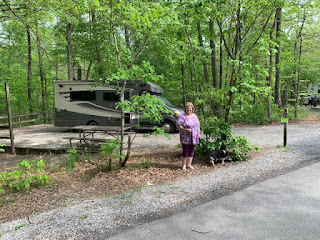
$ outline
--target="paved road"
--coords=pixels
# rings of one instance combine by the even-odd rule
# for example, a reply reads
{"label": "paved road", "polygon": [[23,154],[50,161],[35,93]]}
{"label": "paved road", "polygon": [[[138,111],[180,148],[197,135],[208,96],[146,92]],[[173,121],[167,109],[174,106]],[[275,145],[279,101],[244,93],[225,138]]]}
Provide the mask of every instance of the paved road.
{"label": "paved road", "polygon": [[165,219],[157,220],[140,226],[112,237],[109,239],[128,239],[132,240],[137,239],[141,240],[146,239],[217,239],[221,240],[226,239],[273,239],[309,239],[320,239],[320,162],[300,169],[257,184],[242,190],[220,198],[199,206]]}

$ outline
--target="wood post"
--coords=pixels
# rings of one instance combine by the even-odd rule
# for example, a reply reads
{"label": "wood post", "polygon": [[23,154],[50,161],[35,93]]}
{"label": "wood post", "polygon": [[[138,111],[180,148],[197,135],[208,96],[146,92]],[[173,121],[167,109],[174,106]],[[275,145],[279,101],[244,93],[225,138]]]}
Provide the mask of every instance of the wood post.
{"label": "wood post", "polygon": [[287,99],[287,89],[285,89],[284,92],[284,107],[285,105],[283,116],[284,122],[283,120],[284,124],[284,142],[283,147],[286,147],[287,145],[287,130],[288,120],[288,116]]}
{"label": "wood post", "polygon": [[8,119],[10,135],[11,143],[11,153],[15,155],[16,154],[14,141],[13,126],[12,117],[10,101],[9,84],[7,83],[5,83],[5,88],[7,104]]}

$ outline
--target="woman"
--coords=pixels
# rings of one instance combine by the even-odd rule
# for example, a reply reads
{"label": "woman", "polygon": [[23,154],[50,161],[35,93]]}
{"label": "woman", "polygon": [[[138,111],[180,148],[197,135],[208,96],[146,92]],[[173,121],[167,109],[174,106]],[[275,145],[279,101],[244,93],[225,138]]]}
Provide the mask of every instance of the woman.
{"label": "woman", "polygon": [[182,169],[184,170],[187,168],[193,169],[195,168],[191,165],[193,160],[195,145],[199,143],[200,133],[200,124],[199,120],[197,116],[194,112],[194,107],[192,103],[188,102],[185,106],[185,113],[179,116],[178,122],[177,123],[177,127],[180,131],[180,141],[182,144],[183,149],[182,154],[182,162],[183,164]]}

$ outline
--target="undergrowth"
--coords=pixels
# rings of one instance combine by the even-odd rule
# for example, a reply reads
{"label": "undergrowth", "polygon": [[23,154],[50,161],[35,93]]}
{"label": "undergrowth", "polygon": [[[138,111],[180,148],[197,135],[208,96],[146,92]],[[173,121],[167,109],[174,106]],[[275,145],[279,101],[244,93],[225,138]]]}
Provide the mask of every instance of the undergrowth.
{"label": "undergrowth", "polygon": [[24,160],[16,165],[17,169],[12,171],[4,171],[0,172],[0,194],[4,194],[8,191],[12,192],[16,191],[21,192],[28,189],[32,186],[39,187],[48,184],[51,180],[49,176],[45,175],[45,163],[43,159],[38,161],[34,160]]}

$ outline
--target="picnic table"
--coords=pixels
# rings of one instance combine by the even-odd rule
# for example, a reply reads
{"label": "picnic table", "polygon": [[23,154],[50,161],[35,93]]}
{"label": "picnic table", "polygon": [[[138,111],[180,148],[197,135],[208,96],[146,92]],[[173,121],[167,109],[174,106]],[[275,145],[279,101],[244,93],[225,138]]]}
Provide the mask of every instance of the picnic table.
{"label": "picnic table", "polygon": [[[80,145],[83,141],[84,143],[93,142],[106,142],[111,140],[105,137],[101,137],[99,138],[95,137],[96,132],[97,133],[104,133],[110,136],[112,136],[112,138],[116,138],[120,136],[121,128],[120,126],[103,126],[83,125],[78,125],[80,126],[75,126],[70,128],[71,130],[76,131],[79,133],[79,137],[64,137],[64,139],[69,139],[71,148],[72,148],[72,140],[76,140],[80,142]],[[124,130],[128,130],[130,128],[126,126],[125,125]]]}

